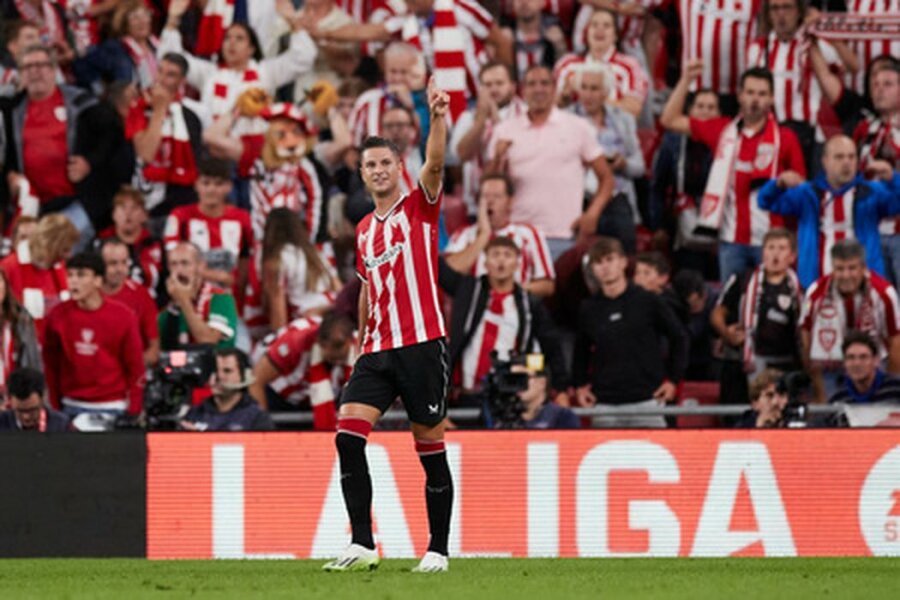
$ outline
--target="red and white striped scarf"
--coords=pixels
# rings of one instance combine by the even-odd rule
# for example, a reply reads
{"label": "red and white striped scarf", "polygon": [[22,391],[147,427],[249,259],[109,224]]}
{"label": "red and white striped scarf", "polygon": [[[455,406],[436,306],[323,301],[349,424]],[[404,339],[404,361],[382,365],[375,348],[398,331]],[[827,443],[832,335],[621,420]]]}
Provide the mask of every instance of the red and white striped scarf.
{"label": "red and white striped scarf", "polygon": [[54,3],[47,0],[43,0],[40,9],[36,8],[26,0],[13,0],[16,7],[23,20],[34,24],[38,26],[42,43],[49,45],[56,43],[65,43],[66,41],[64,24],[54,7]]}
{"label": "red and white striped scarf", "polygon": [[[761,265],[752,274],[747,285],[746,292],[742,297],[740,311],[741,324],[745,332],[745,336],[743,352],[744,367],[749,369],[752,365],[755,355],[754,341],[760,315],[760,302],[763,295],[763,289],[766,279],[765,271]],[[801,306],[803,299],[802,288],[796,273],[793,269],[788,269],[787,278],[792,297],[797,302],[796,306]]]}
{"label": "red and white striped scarf", "polygon": [[873,116],[866,120],[866,128],[864,136],[858,140],[861,170],[865,171],[871,162],[879,159],[886,160],[896,169],[900,164],[900,115],[896,115],[887,119],[883,119]]}
{"label": "red and white striped scarf", "polygon": [[[464,36],[458,26],[454,8],[454,0],[435,0],[433,9],[432,40],[434,55],[433,72],[437,86],[447,92],[450,97],[450,118],[454,123],[465,109],[468,89],[466,63],[464,51]],[[407,19],[404,25],[403,38],[422,51],[421,26],[419,19]]]}
{"label": "red and white striped scarf", "polygon": [[157,38],[152,37],[148,40],[149,48],[146,48],[130,36],[124,36],[121,41],[132,60],[135,65],[137,76],[137,81],[139,89],[149,89],[155,80],[158,64],[156,53],[156,49],[159,43]]}
{"label": "red and white striped scarf", "polygon": [[[192,185],[197,177],[197,171],[195,158],[184,113],[184,106],[179,102],[171,102],[161,130],[162,139],[154,160],[143,167],[143,174],[146,180],[152,182],[180,185]],[[139,103],[144,103],[139,110],[147,110],[144,100],[140,98]]]}
{"label": "red and white striped scarf", "polygon": [[[718,231],[722,221],[726,199],[730,187],[734,185],[735,164],[740,153],[740,146],[744,136],[741,133],[741,119],[736,117],[724,130],[720,137],[715,153],[701,205],[698,226]],[[753,179],[774,179],[778,173],[781,140],[779,128],[772,113],[769,113],[760,144],[769,144],[774,146],[773,158],[770,165],[762,170],[757,169],[754,162]]]}
{"label": "red and white striped scarf", "polygon": [[218,53],[222,44],[226,29],[233,23],[235,0],[208,0],[205,7],[198,26],[197,39],[194,51],[195,55],[208,57]]}
{"label": "red and white striped scarf", "polygon": [[76,54],[83,56],[90,48],[100,42],[99,27],[95,17],[88,15],[88,11],[92,6],[100,4],[101,0],[63,0],[59,3],[64,6],[68,19],[68,26],[74,38]]}

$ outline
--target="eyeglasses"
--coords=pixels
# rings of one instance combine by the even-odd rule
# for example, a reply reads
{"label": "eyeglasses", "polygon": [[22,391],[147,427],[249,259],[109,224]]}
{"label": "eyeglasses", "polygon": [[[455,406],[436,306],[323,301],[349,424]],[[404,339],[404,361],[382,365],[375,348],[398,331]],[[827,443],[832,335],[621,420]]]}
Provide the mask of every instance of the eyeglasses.
{"label": "eyeglasses", "polygon": [[42,62],[37,62],[22,64],[20,68],[21,71],[27,71],[41,69],[48,69],[53,67],[53,63],[49,61],[44,61]]}

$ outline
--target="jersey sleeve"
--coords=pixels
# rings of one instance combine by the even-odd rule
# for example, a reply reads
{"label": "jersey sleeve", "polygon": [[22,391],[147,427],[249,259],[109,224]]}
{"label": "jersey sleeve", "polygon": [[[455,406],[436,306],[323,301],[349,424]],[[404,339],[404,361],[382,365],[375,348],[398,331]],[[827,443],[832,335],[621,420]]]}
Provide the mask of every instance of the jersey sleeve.
{"label": "jersey sleeve", "polygon": [[317,330],[311,328],[305,331],[293,327],[289,327],[274,339],[267,350],[266,355],[282,376],[293,372],[300,363],[304,355],[312,345],[313,339]]}
{"label": "jersey sleeve", "polygon": [[234,298],[229,294],[214,294],[210,301],[209,314],[207,318],[207,325],[223,334],[223,338],[219,342],[220,347],[233,345],[235,335],[238,321],[237,310]]}

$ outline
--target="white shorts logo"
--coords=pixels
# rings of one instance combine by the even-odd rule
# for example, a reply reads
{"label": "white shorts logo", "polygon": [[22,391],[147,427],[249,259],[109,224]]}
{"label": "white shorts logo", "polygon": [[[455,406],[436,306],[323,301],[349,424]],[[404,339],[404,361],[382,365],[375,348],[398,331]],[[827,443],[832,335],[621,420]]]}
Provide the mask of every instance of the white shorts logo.
{"label": "white shorts logo", "polygon": [[871,469],[865,481],[860,494],[859,509],[859,524],[864,538],[872,554],[876,556],[900,556],[900,446],[896,446],[879,459]]}

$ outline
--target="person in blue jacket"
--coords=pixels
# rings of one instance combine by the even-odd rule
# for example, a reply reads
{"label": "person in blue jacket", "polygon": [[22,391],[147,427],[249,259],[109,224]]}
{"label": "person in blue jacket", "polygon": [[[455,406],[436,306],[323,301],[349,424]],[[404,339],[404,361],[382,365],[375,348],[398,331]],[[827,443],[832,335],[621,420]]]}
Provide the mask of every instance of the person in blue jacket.
{"label": "person in blue jacket", "polygon": [[783,215],[797,217],[798,253],[798,275],[804,290],[821,276],[831,271],[830,248],[836,242],[845,239],[856,239],[865,249],[868,269],[884,276],[885,267],[880,244],[879,223],[882,219],[900,214],[900,174],[886,169],[874,171],[867,174],[882,181],[867,181],[858,170],[857,148],[854,142],[846,135],[835,135],[825,144],[822,161],[823,172],[811,181],[806,181],[796,172],[788,171],[769,181],[760,190],[758,201],[760,208]]}

